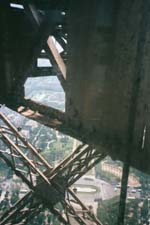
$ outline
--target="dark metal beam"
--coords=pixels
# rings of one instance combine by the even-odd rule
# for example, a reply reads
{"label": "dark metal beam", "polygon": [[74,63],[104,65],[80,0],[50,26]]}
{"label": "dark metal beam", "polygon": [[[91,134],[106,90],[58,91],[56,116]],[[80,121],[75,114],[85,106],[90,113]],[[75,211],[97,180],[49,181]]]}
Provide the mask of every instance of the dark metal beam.
{"label": "dark metal beam", "polygon": [[119,205],[118,220],[118,225],[123,225],[124,223],[125,214],[126,204],[127,191],[128,181],[130,166],[130,157],[127,157],[126,160],[126,162],[124,162],[123,169],[121,184],[121,188],[120,199]]}
{"label": "dark metal beam", "polygon": [[[60,75],[64,74],[63,69],[62,71],[60,63],[58,63],[57,58],[53,53],[53,52],[50,47],[47,46],[50,46],[46,44],[48,44],[47,41],[50,34],[50,32],[46,32],[46,35],[43,36],[43,47],[47,54],[50,59],[51,62],[54,68],[55,71],[56,69],[56,74],[62,85],[65,91],[65,80],[63,76]],[[41,27],[41,17],[40,19],[39,14],[34,4],[24,4],[25,8],[25,11],[31,20],[31,22],[35,24],[35,27],[37,30],[40,25]],[[54,30],[53,25],[53,24],[49,22],[49,26],[46,27],[49,29]],[[61,57],[58,53],[59,57],[60,59]],[[65,66],[64,64],[63,68]],[[61,60],[62,62],[62,59]],[[63,65],[63,62],[62,63]]]}
{"label": "dark metal beam", "polygon": [[[146,2],[141,1],[140,3],[141,11],[139,23],[139,27],[137,39],[136,50],[136,55],[134,63],[133,74],[133,83],[131,86],[131,98],[129,108],[129,113],[128,122],[127,133],[126,156],[123,169],[122,182],[121,192],[120,199],[119,210],[118,221],[118,225],[124,225],[125,215],[126,200],[127,192],[127,185],[131,160],[132,153],[134,149],[135,140],[134,133],[137,127],[137,111],[139,114],[139,98],[141,90],[141,81],[146,74],[144,69],[145,63],[144,65],[145,55],[145,47],[147,47],[147,37],[149,40],[149,31],[148,33],[150,22],[149,10],[150,8],[150,2],[148,1],[144,1]],[[128,9],[126,6],[127,3],[122,3],[121,6],[122,10],[125,10],[125,15],[128,15]],[[135,3],[129,7],[134,9],[135,5],[133,5],[137,2],[133,2]],[[144,136],[141,136],[142,141],[139,141],[140,145],[142,145],[143,137]],[[142,121],[142,126],[147,124]],[[145,114],[142,116],[142,120],[147,118],[144,118]],[[137,10],[137,14],[139,15],[139,11]],[[129,21],[132,19],[127,17]],[[129,32],[128,27],[126,31],[127,32]],[[139,146],[141,151],[142,146]],[[142,131],[142,135],[143,135],[143,129]],[[138,5],[139,1],[137,1]],[[131,3],[130,0],[129,3]]]}
{"label": "dark metal beam", "polygon": [[30,119],[32,119],[48,127],[50,127],[79,140],[86,144],[91,144],[89,145],[95,146],[99,148],[104,148],[108,150],[110,153],[113,146],[114,144],[116,151],[120,149],[120,142],[114,137],[108,137],[105,135],[93,129],[88,130],[83,127],[81,123],[77,123],[80,121],[76,121],[76,119],[74,116],[74,120],[70,119],[67,115],[67,114],[61,111],[37,102],[30,100],[26,100],[21,103],[20,102],[20,107],[18,107],[18,109],[15,108],[20,114]]}
{"label": "dark metal beam", "polygon": [[11,221],[12,224],[17,224],[21,221],[22,221],[27,218],[31,216],[33,216],[43,209],[40,202],[36,200],[32,192],[28,192],[25,196],[13,205],[10,209],[6,211],[0,219],[0,225],[5,225],[6,223]]}

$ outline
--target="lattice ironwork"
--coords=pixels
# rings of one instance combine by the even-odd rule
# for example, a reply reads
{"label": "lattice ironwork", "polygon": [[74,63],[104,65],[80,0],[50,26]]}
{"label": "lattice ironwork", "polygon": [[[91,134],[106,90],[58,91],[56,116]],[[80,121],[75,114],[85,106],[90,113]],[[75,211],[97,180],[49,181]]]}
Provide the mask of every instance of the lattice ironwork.
{"label": "lattice ironwork", "polygon": [[24,224],[27,219],[30,218],[41,211],[43,208],[42,204],[36,199],[35,200],[34,196],[32,192],[29,192],[20,200],[15,204],[7,211],[6,211],[0,219],[0,224],[2,225],[6,224],[11,221],[11,224]]}
{"label": "lattice ironwork", "polygon": [[[68,204],[71,206],[67,208],[63,207],[66,209],[66,214],[67,214],[72,215],[70,216],[74,218],[74,215],[76,215],[78,212],[78,214],[83,216],[81,217],[88,222],[92,223],[93,221],[95,224],[102,225],[102,224],[97,218],[94,214],[92,210],[85,206],[71,189],[68,189],[68,194],[66,198],[68,200]],[[71,214],[70,209],[72,205],[72,208],[76,208],[77,209],[75,213],[74,211],[74,214],[72,214]]]}
{"label": "lattice ironwork", "polygon": [[67,181],[67,185],[70,186],[89,170],[97,163],[105,157],[106,156],[105,152],[104,154],[102,153],[98,150],[94,149],[89,146],[85,145],[80,145],[72,154],[61,163],[50,173],[51,179],[56,175],[63,176]]}
{"label": "lattice ironwork", "polygon": [[[34,217],[35,216],[39,215],[39,213],[45,210],[45,208],[40,200],[36,198],[36,197],[32,191],[30,191],[21,199],[15,204],[7,211],[6,211],[0,219],[0,225],[13,224],[21,225],[26,224],[31,221]],[[52,214],[53,213],[62,223],[67,224],[68,224],[66,219],[61,215],[60,210],[59,210],[54,207],[49,207]]]}
{"label": "lattice ironwork", "polygon": [[[96,224],[103,225],[87,207],[86,207],[69,187],[84,174],[90,169],[99,161],[103,159],[105,155],[86,145],[80,145],[73,153],[60,163],[57,167],[53,169],[45,159],[38,153],[37,149],[32,146],[15,127],[6,117],[5,115],[0,112],[0,118],[3,122],[0,128],[1,140],[5,143],[8,148],[0,151],[0,156],[7,164],[33,191],[28,194],[14,206],[5,214],[5,219],[12,221],[16,212],[21,212],[19,218],[18,216],[17,223],[19,220],[27,221],[30,216],[29,210],[25,210],[25,208],[29,209],[30,205],[30,200],[33,204],[32,205],[31,215],[37,212],[41,209],[41,203],[46,207],[54,214],[65,224],[70,224],[70,217],[78,223],[88,225],[90,220],[90,222],[94,222]],[[52,196],[58,196],[53,199],[47,197],[48,194]],[[4,215],[0,220],[4,225],[3,221]],[[76,208],[80,208],[80,212],[79,214]],[[38,199],[38,201],[36,200],[33,201],[33,199]],[[44,188],[46,192],[43,191]],[[26,206],[29,204],[29,207]]]}

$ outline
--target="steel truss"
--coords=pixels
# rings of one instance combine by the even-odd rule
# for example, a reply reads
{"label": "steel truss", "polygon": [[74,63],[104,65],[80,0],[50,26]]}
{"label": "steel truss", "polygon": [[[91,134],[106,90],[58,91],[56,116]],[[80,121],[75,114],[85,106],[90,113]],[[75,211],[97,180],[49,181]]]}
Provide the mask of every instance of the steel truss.
{"label": "steel truss", "polygon": [[[56,168],[52,168],[46,160],[41,156],[36,148],[31,145],[28,141],[21,133],[20,128],[17,129],[6,117],[3,113],[0,112],[0,118],[1,122],[0,129],[0,139],[4,142],[7,147],[6,149],[0,151],[0,156],[7,164],[29,187],[32,191],[30,192],[17,203],[0,218],[0,225],[12,223],[13,224],[23,222],[23,224],[27,223],[28,219],[34,217],[32,216],[45,208],[49,208],[51,212],[57,216],[59,220],[65,224],[71,224],[70,219],[71,217],[79,224],[83,224],[88,225],[90,221],[95,224],[102,225],[102,224],[96,217],[91,210],[86,207],[69,187],[97,163],[105,157],[106,155],[95,149],[94,149],[87,145],[81,145],[69,156],[59,164]],[[76,211],[77,207],[81,209],[80,212]],[[47,198],[50,194],[51,198]]]}
{"label": "steel truss", "polygon": [[34,198],[34,196],[32,192],[29,192],[20,200],[15,204],[7,211],[6,211],[0,219],[0,225],[9,224],[11,220],[11,224],[25,224],[25,222],[27,222],[29,218],[33,218],[34,215],[40,212],[43,208],[42,204],[38,204],[40,203]]}
{"label": "steel truss", "polygon": [[[40,29],[44,28],[43,27],[43,23],[45,25],[45,29],[44,32],[42,32],[41,42],[42,46],[41,45],[41,50],[44,49],[48,58],[49,58],[52,64],[54,71],[56,71],[56,74],[64,90],[65,90],[66,86],[66,66],[63,59],[59,53],[58,52],[55,45],[53,43],[51,39],[51,35],[53,35],[57,41],[62,47],[64,50],[65,53],[66,49],[66,44],[63,38],[62,34],[60,35],[57,29],[54,29],[54,23],[53,25],[52,21],[48,22],[46,17],[42,20],[35,5],[26,3],[26,1],[23,1],[24,9],[25,9],[25,13],[30,20],[33,25],[34,23],[34,29],[39,30],[39,31],[41,34]],[[52,43],[50,44],[49,45],[49,40]],[[34,55],[37,57],[37,54]]]}

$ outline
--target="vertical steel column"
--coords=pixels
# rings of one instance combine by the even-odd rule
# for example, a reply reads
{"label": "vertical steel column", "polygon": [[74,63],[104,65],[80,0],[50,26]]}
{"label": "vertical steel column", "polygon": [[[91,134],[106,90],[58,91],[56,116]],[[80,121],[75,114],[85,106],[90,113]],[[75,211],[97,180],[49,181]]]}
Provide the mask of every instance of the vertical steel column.
{"label": "vertical steel column", "polygon": [[[148,0],[145,1],[137,1],[137,3],[140,2],[141,4],[140,6],[141,14],[138,33],[137,34],[137,39],[136,52],[135,63],[133,64],[134,68],[133,67],[134,74],[132,84],[131,96],[129,112],[128,123],[128,133],[126,147],[125,162],[123,168],[122,183],[120,199],[119,210],[118,221],[118,225],[124,225],[125,211],[126,202],[127,190],[128,176],[129,174],[130,160],[134,146],[134,136],[136,125],[136,117],[138,113],[139,100],[141,83],[142,83],[142,78],[143,78],[145,74],[144,65],[144,61],[146,40],[146,36],[149,29],[148,25],[149,11],[150,4]],[[141,147],[139,144],[139,149],[142,149],[142,143],[143,137],[141,137]],[[133,8],[136,5],[132,5]],[[125,7],[126,2],[125,5],[124,3],[123,3]]]}
{"label": "vertical steel column", "polygon": [[123,169],[122,177],[121,186],[121,192],[120,196],[119,209],[118,221],[118,225],[122,225],[124,224],[124,220],[125,212],[126,202],[127,190],[128,180],[130,165],[130,158],[129,153],[126,158],[126,162],[124,162]]}

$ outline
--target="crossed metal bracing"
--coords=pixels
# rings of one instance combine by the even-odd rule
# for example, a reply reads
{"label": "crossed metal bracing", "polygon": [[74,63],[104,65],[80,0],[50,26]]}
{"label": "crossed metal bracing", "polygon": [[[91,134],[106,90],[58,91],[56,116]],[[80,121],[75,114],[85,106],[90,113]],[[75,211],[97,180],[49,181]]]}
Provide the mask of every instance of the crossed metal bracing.
{"label": "crossed metal bracing", "polygon": [[[52,71],[50,71],[50,68],[44,68],[44,69],[31,66],[27,69],[29,70],[31,69],[33,74],[38,74],[38,72],[45,75],[47,73],[48,75],[53,74],[51,75],[56,74],[63,88],[65,89],[66,83],[66,64],[65,66],[67,52],[66,49],[67,45],[66,40],[67,36],[65,35],[66,31],[64,27],[64,24],[57,25],[48,18],[47,17],[41,18],[41,17],[38,10],[35,5],[36,4],[30,4],[25,1],[23,1],[24,11],[26,15],[29,19],[34,28],[37,32],[37,37],[38,43],[36,44],[40,47],[35,46],[35,49],[32,54],[33,54],[32,61],[31,59],[30,65],[34,63],[38,56],[40,56],[40,58],[48,58],[50,61],[52,65]],[[54,40],[52,40],[52,35],[55,39],[58,43],[59,43],[63,50],[62,53],[59,53],[54,43]],[[46,52],[41,52],[42,49],[46,50],[44,51]],[[27,72],[25,76],[27,76]]]}
{"label": "crossed metal bracing", "polygon": [[[66,42],[65,29],[64,29],[62,24],[58,25],[58,26],[57,25],[48,18],[41,18],[39,13],[38,10],[34,4],[29,4],[25,2],[23,4],[25,13],[30,20],[31,24],[33,24],[34,28],[34,29],[38,30],[39,37],[40,51],[38,50],[40,57],[44,57],[49,58],[57,74],[62,74],[61,78],[65,80],[66,73],[65,69],[66,70],[64,62],[62,62],[66,60]],[[59,53],[52,40],[52,36],[56,38],[54,39],[59,43],[63,50],[59,55]],[[45,52],[41,52],[42,48],[46,51]],[[60,26],[62,27],[60,28],[57,27]],[[34,56],[37,57],[38,54]],[[42,31],[42,36],[41,34]]]}
{"label": "crossed metal bracing", "polygon": [[38,204],[40,203],[34,198],[34,196],[32,192],[29,192],[20,200],[10,208],[10,209],[3,213],[3,214],[0,219],[0,224],[17,224],[22,225],[20,224],[25,224],[37,214],[42,210],[43,210],[43,208],[42,204]]}
{"label": "crossed metal bracing", "polygon": [[97,163],[105,157],[106,155],[86,145],[81,145],[69,156],[60,163],[56,168],[52,168],[46,160],[39,154],[37,149],[30,144],[26,138],[21,133],[20,128],[17,129],[6,117],[3,113],[0,112],[0,138],[7,147],[0,150],[0,156],[15,173],[18,176],[27,184],[31,191],[5,213],[0,219],[0,225],[7,224],[24,224],[36,214],[45,208],[49,208],[51,212],[57,216],[59,220],[65,224],[72,224],[72,221],[76,221],[79,224],[83,224],[88,225],[90,221],[95,224],[103,225],[96,217],[91,210],[86,207],[69,187]]}
{"label": "crossed metal bracing", "polygon": [[[55,10],[53,8],[47,7],[41,10],[38,5],[34,4],[34,1],[25,1],[23,0],[19,1],[23,8],[22,10],[15,8],[11,8],[12,1],[3,1],[1,5],[1,24],[2,22],[1,39],[2,50],[1,52],[2,58],[0,67],[7,62],[10,66],[9,77],[8,81],[3,81],[1,85],[1,103],[9,104],[14,106],[23,99],[24,95],[24,89],[23,87],[26,80],[29,76],[44,76],[57,75],[64,89],[66,85],[66,65],[65,65],[67,54],[66,48],[67,46],[66,19],[66,15],[63,9]],[[50,66],[45,67],[38,65],[38,59],[42,58],[46,59],[50,61]],[[55,40],[61,46],[62,52],[59,52],[56,47]],[[3,71],[4,77],[7,77],[7,74],[9,66]],[[18,2],[14,0],[13,3]],[[61,15],[63,11],[64,15]],[[17,72],[13,72],[14,69]],[[4,88],[6,85],[6,89]]]}

